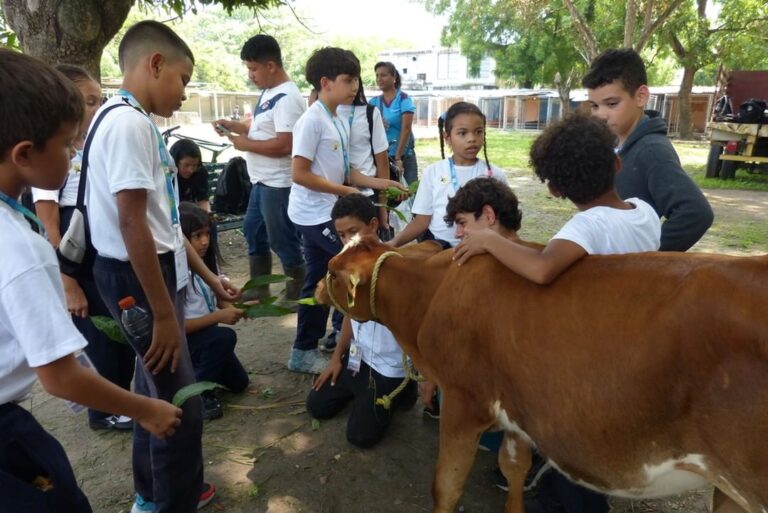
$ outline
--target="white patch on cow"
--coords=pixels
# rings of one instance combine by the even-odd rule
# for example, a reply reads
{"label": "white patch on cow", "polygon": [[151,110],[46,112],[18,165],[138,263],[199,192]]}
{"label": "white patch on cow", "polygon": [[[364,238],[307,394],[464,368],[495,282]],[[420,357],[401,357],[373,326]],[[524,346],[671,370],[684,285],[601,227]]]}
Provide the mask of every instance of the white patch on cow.
{"label": "white patch on cow", "polygon": [[510,420],[505,410],[501,409],[501,403],[497,400],[489,407],[496,420],[496,426],[502,430],[514,433],[533,448],[537,447],[536,445],[528,434],[520,428],[520,426],[515,422]]}
{"label": "white patch on cow", "polygon": [[512,463],[517,463],[516,456],[516,440],[510,437],[506,439],[506,451]]}
{"label": "white patch on cow", "polygon": [[359,233],[357,233],[352,236],[339,253],[339,255],[343,253],[349,249],[354,247],[360,244],[362,238]]}

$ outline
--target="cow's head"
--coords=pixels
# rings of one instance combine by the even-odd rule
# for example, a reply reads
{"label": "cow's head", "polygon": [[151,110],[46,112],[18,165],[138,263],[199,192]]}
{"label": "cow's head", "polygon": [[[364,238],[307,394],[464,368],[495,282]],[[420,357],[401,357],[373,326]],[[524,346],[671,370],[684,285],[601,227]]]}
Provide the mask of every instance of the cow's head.
{"label": "cow's head", "polygon": [[315,298],[319,303],[334,306],[344,313],[359,321],[372,320],[375,316],[371,310],[370,295],[370,288],[372,277],[377,260],[385,253],[394,250],[389,246],[383,244],[374,236],[362,236],[358,234],[351,238],[339,254],[329,261],[327,276],[319,282],[315,294]]}

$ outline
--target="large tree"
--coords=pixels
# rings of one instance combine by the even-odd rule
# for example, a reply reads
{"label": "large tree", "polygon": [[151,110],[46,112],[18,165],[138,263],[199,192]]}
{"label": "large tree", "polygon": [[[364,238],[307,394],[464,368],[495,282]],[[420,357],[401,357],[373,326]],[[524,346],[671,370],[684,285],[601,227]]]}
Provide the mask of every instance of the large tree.
{"label": "large tree", "polygon": [[[96,78],[100,78],[100,62],[103,49],[121,28],[131,8],[137,0],[2,0],[3,13],[8,25],[13,31],[23,52],[36,56],[52,64],[63,62],[81,65]],[[220,4],[230,13],[235,7],[247,7],[256,11],[279,5],[287,5],[290,0],[199,0],[199,4]],[[147,6],[159,6],[178,16],[197,9],[197,0],[138,0]]]}

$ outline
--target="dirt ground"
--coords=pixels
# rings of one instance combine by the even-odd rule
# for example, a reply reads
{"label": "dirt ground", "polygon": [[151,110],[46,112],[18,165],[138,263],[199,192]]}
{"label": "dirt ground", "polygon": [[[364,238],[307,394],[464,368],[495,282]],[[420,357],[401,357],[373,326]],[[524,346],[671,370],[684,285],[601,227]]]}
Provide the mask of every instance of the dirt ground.
{"label": "dirt ground", "polygon": [[[438,446],[438,422],[422,417],[420,407],[398,414],[384,442],[369,451],[351,447],[344,438],[346,415],[314,425],[302,405],[311,383],[311,376],[291,373],[285,367],[296,326],[296,315],[280,318],[249,320],[238,325],[238,354],[251,375],[252,385],[245,394],[226,396],[225,418],[206,423],[203,442],[206,479],[218,486],[217,498],[206,511],[289,513],[390,513],[431,511],[430,485]],[[133,501],[130,434],[94,432],[87,429],[85,414],[72,415],[62,401],[44,394],[39,387],[27,405],[48,430],[64,444],[82,486],[97,513],[128,513]],[[766,253],[768,248],[731,241],[732,236],[743,224],[764,228],[768,205],[768,193],[732,191],[709,191],[708,196],[716,212],[717,223],[695,249],[735,254]],[[571,211],[566,204],[543,196],[541,185],[522,174],[509,176],[525,210],[523,236],[543,242]],[[480,451],[460,503],[465,513],[501,512],[505,495],[492,486],[491,472],[495,457]],[[641,512],[706,512],[710,493],[706,490],[661,501],[614,501],[614,511]],[[224,270],[231,278],[242,283],[246,279],[247,263],[245,243],[237,231],[223,233],[220,246],[226,259]]]}

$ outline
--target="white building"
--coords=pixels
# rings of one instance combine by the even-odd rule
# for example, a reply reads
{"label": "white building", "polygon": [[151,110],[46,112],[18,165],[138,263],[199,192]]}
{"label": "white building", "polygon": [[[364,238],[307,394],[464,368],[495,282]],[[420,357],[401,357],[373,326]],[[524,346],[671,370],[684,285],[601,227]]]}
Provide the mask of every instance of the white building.
{"label": "white building", "polygon": [[408,90],[427,89],[487,89],[496,88],[496,78],[494,73],[496,65],[495,60],[489,57],[484,57],[481,62],[478,76],[470,76],[469,61],[458,49],[433,48],[421,50],[396,50],[379,53],[379,60],[392,62],[401,73],[404,89]]}

